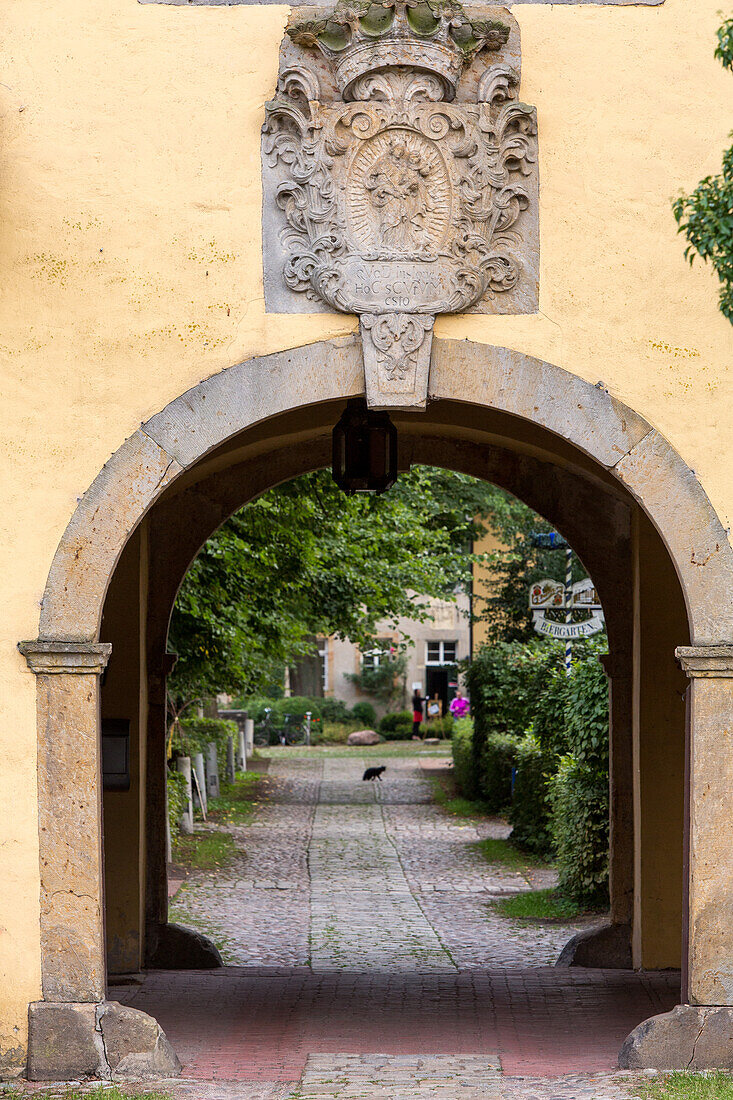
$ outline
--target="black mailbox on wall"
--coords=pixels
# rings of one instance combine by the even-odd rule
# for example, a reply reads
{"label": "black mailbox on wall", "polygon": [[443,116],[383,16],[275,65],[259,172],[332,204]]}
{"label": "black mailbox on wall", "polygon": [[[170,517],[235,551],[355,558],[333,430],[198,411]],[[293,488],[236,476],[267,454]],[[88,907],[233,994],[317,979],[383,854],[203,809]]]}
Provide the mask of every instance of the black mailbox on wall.
{"label": "black mailbox on wall", "polygon": [[103,790],[129,791],[130,787],[130,719],[103,719],[101,725],[101,745]]}

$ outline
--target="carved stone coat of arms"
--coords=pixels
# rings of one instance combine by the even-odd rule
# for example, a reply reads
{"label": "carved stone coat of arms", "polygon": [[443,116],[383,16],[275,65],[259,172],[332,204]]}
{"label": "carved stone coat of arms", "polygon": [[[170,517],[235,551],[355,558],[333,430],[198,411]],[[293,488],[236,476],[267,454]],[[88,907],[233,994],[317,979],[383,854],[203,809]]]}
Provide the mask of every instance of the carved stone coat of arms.
{"label": "carved stone coat of arms", "polygon": [[517,25],[505,8],[467,10],[449,0],[389,0],[382,4],[341,1],[333,10],[301,9],[283,44],[277,94],[267,106],[263,138],[263,219],[266,307],[277,312],[340,311],[359,315],[363,343],[367,399],[372,408],[425,408],[434,318],[440,313],[535,313],[538,293],[537,147],[535,110],[519,100],[519,45]]}

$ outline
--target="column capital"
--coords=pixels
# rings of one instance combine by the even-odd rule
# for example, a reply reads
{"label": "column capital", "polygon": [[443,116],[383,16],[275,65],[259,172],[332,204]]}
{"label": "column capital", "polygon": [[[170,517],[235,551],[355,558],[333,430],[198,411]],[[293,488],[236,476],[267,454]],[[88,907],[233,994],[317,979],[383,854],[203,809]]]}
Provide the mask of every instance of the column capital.
{"label": "column capital", "polygon": [[59,674],[100,675],[106,667],[112,648],[111,643],[71,642],[66,641],[35,640],[18,643],[18,648],[25,658],[30,669],[37,674]]}
{"label": "column capital", "polygon": [[691,646],[685,646],[677,647],[675,651],[678,662],[685,673],[691,678],[733,678],[733,643],[726,644]]}

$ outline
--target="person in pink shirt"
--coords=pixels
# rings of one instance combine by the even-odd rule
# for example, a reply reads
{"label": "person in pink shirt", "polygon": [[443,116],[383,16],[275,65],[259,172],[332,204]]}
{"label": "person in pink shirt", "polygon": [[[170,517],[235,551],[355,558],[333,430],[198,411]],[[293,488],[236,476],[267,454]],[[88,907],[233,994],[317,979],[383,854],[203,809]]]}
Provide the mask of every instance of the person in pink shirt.
{"label": "person in pink shirt", "polygon": [[462,689],[458,688],[455,698],[451,702],[449,708],[451,715],[456,719],[465,717],[469,712],[470,706],[469,702],[463,693]]}

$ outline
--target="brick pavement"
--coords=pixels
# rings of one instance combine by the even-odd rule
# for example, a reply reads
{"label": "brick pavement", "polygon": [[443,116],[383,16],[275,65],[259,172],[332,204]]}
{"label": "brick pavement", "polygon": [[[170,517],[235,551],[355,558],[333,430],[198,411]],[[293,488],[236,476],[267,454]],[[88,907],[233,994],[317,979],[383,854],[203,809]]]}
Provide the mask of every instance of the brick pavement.
{"label": "brick pavement", "polygon": [[[526,878],[514,870],[489,866],[470,845],[486,832],[487,824],[453,819],[431,804],[431,787],[414,758],[389,758],[383,784],[361,784],[362,757],[273,760],[269,774],[276,782],[272,800],[259,810],[254,824],[233,829],[243,852],[231,867],[215,876],[192,876],[176,898],[175,918],[208,930],[222,945],[228,967],[218,972],[150,973],[142,987],[114,990],[111,995],[157,1016],[182,1059],[189,1082],[176,1087],[187,1096],[280,1099],[283,1089],[308,1086],[315,1095],[352,1100],[381,1056],[375,1095],[441,1097],[453,1086],[441,1078],[451,1060],[462,1081],[458,1095],[546,1100],[588,1097],[622,1100],[630,1083],[612,1073],[623,1037],[642,1019],[673,1006],[679,995],[674,974],[639,975],[613,971],[555,970],[551,965],[574,927],[529,927],[497,917],[486,906],[490,898],[528,887]],[[431,1081],[405,1083],[406,1058],[429,1060]],[[498,1058],[505,1074],[499,1081],[488,1072]],[[327,1077],[331,1071],[347,1078],[339,1083]],[[501,823],[487,826],[500,835]]]}

